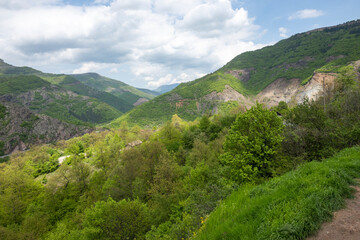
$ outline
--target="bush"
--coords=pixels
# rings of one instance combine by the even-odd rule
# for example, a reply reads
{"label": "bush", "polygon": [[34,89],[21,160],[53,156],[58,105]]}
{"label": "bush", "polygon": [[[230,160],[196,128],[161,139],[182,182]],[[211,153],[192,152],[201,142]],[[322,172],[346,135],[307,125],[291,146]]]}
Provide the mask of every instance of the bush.
{"label": "bush", "polygon": [[266,178],[272,176],[272,169],[276,160],[276,156],[280,148],[283,139],[282,135],[284,126],[281,119],[277,116],[276,112],[267,110],[261,104],[257,104],[245,113],[238,116],[227,136],[224,145],[224,154],[220,155],[220,160],[226,165],[230,166],[230,178],[240,183],[243,182],[255,182],[260,178]]}
{"label": "bush", "polygon": [[110,198],[106,201],[97,202],[93,208],[87,210],[85,214],[84,226],[85,226],[84,232],[88,237],[90,239],[130,239],[143,239],[145,234],[150,228],[149,214],[146,205],[137,200],[131,201],[123,200],[116,202]]}

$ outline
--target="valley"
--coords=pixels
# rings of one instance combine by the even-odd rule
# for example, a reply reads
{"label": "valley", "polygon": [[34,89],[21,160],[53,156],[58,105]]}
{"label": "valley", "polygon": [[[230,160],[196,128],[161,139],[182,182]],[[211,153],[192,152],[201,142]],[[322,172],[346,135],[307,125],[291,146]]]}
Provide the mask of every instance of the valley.
{"label": "valley", "polygon": [[15,67],[0,60],[0,238],[5,240],[30,239],[58,240],[141,239],[305,239],[316,234],[322,223],[331,220],[333,212],[344,207],[345,199],[353,197],[354,191],[351,187],[360,176],[360,19],[342,24],[296,34],[273,45],[240,54],[219,69],[200,78],[179,84],[166,85],[155,90],[136,88],[124,83],[92,72],[79,74],[49,74],[27,67]]}

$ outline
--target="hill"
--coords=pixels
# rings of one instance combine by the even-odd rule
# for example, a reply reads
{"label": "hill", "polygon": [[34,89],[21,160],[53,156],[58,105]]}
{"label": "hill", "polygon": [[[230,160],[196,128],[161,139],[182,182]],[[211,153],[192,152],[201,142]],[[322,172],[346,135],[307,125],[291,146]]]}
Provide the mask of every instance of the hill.
{"label": "hill", "polygon": [[178,83],[173,83],[175,84],[163,85],[161,86],[154,90],[154,91],[159,93],[162,94],[170,91],[177,87],[180,84]]}
{"label": "hill", "polygon": [[[170,120],[173,114],[178,114],[182,119],[192,120],[206,113],[218,113],[238,105],[246,107],[253,105],[257,101],[268,104],[269,106],[276,105],[279,101],[292,102],[300,102],[306,97],[315,98],[323,92],[321,81],[325,82],[326,87],[331,87],[340,69],[352,62],[360,59],[360,19],[336,26],[318,29],[292,36],[273,45],[255,51],[243,53],[236,57],[223,67],[215,72],[194,81],[180,84],[177,88],[154,99],[136,108],[113,122],[112,126],[117,126],[124,120],[142,125],[155,125]],[[354,67],[359,67],[357,62]]]}
{"label": "hill", "polygon": [[84,84],[92,88],[105,92],[110,93],[115,96],[116,96],[131,105],[133,105],[141,98],[149,100],[155,97],[155,95],[149,91],[135,88],[120,81],[104,77],[96,73],[86,73],[84,74],[80,74],[70,75],[72,76]]}
{"label": "hill", "polygon": [[82,95],[76,93],[67,89],[60,85],[55,85],[48,82],[35,75],[19,75],[15,76],[0,76],[0,104],[3,114],[3,118],[1,121],[0,142],[4,142],[5,146],[3,153],[9,153],[16,149],[23,150],[27,148],[32,144],[45,143],[73,137],[90,131],[95,124],[107,122],[117,117],[121,116],[121,112],[113,107],[97,99]]}

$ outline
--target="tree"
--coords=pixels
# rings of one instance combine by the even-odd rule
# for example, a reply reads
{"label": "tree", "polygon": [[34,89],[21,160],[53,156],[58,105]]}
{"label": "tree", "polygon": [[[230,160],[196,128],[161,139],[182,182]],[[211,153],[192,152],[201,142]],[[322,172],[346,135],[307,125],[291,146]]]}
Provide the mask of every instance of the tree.
{"label": "tree", "polygon": [[84,224],[85,228],[84,231],[88,238],[89,239],[139,239],[143,239],[146,232],[149,230],[150,226],[149,214],[147,206],[138,200],[131,201],[123,200],[116,202],[110,198],[106,201],[97,202],[93,208],[86,210],[85,215]]}
{"label": "tree", "polygon": [[281,119],[277,116],[276,112],[264,109],[262,105],[257,103],[257,104],[245,113],[238,115],[227,136],[224,145],[224,152],[220,157],[221,162],[230,167],[230,178],[240,183],[243,182],[254,182],[261,178],[271,177],[272,173],[272,168],[276,160],[276,156],[280,148],[283,137],[282,135],[284,126]]}

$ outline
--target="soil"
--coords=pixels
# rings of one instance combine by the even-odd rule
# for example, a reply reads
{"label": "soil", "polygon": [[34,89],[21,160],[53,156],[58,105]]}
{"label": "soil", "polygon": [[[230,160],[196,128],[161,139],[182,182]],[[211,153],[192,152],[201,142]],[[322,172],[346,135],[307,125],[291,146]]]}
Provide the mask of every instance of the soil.
{"label": "soil", "polygon": [[332,222],[324,223],[318,233],[306,240],[360,240],[360,186],[355,186],[353,187],[356,191],[354,199],[350,199],[346,200],[346,208],[340,210],[334,213]]}

